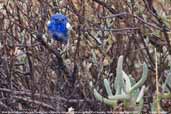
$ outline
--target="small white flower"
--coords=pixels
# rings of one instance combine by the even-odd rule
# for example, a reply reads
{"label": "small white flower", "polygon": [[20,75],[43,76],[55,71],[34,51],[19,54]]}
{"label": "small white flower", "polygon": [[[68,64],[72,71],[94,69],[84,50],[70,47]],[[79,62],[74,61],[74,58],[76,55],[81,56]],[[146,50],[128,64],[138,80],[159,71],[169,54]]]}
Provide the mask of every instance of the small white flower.
{"label": "small white flower", "polygon": [[68,112],[74,111],[74,108],[70,107],[69,109],[68,107]]}
{"label": "small white flower", "polygon": [[68,107],[68,111],[67,114],[74,114],[74,108],[70,107],[69,109]]}

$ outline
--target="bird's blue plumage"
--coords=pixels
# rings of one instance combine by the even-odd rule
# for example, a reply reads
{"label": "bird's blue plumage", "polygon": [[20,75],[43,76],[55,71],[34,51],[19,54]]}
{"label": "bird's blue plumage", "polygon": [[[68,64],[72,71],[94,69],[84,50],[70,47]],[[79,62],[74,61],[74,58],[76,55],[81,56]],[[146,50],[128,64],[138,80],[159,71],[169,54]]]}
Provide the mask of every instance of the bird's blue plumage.
{"label": "bird's blue plumage", "polygon": [[68,30],[67,25],[68,21],[67,17],[61,14],[56,14],[52,16],[51,17],[50,22],[48,24],[48,30],[51,35],[52,35],[53,39],[59,41],[63,43],[67,43],[68,39]]}

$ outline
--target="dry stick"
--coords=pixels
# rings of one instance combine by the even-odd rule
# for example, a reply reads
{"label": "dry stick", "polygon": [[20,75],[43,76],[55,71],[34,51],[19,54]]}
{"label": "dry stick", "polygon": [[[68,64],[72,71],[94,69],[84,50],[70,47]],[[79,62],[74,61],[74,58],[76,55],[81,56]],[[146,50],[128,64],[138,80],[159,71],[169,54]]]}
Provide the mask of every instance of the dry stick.
{"label": "dry stick", "polygon": [[[81,99],[69,99],[69,100],[63,97],[59,96],[49,96],[45,94],[36,93],[35,92],[34,97],[36,97],[36,98],[41,96],[41,97],[45,99],[56,100],[54,101],[59,100],[60,101],[61,100],[63,102],[75,103],[89,101],[87,102],[92,102],[92,100],[90,99],[85,99],[87,100]],[[24,96],[30,97],[32,95],[31,91],[25,90],[27,91],[21,91],[13,90],[5,88],[0,88],[0,91],[9,93],[13,93],[13,95]]]}
{"label": "dry stick", "polygon": [[150,61],[149,61],[152,65],[152,70],[154,68],[155,64],[153,57],[151,55],[147,45],[144,40],[143,37],[142,33],[141,32],[140,30],[139,33],[139,34],[142,42],[145,48],[145,50],[147,54]]}
{"label": "dry stick", "polygon": [[[163,31],[163,29],[159,27],[154,25],[154,24],[145,21],[145,20],[135,15],[132,15],[134,17],[146,25],[150,27],[152,27],[161,31]],[[131,14],[130,14],[131,15]]]}
{"label": "dry stick", "polygon": [[12,111],[12,109],[6,105],[1,101],[0,102],[0,107],[9,111]]}
{"label": "dry stick", "polygon": [[[35,85],[35,81],[34,68],[33,62],[31,58],[31,53],[30,55],[29,50],[27,46],[26,46],[25,50],[26,48],[26,55],[28,60],[29,70],[31,81],[32,82],[30,86],[31,90],[32,90],[32,94],[33,98],[34,99],[33,93],[34,95],[36,90],[34,86]],[[27,45],[26,40],[24,44]]]}
{"label": "dry stick", "polygon": [[160,108],[159,95],[159,86],[158,73],[158,69],[157,62],[157,58],[156,47],[155,49],[155,53],[156,63],[155,67],[156,65],[155,69],[156,67],[156,88],[157,102],[157,114],[160,114]]}
{"label": "dry stick", "polygon": [[43,102],[37,101],[38,100],[33,100],[29,98],[18,96],[13,96],[13,98],[14,98],[25,101],[27,102],[36,104],[41,106],[45,108],[52,109],[50,110],[55,110],[55,108],[54,108],[50,105]]}
{"label": "dry stick", "polygon": [[95,2],[101,5],[106,8],[112,13],[114,14],[117,13],[115,9],[113,8],[108,4],[107,4],[102,0],[92,0]]}
{"label": "dry stick", "polygon": [[106,28],[108,29],[98,28],[93,28],[83,29],[86,30],[90,30],[101,31],[105,31],[118,32],[122,32],[126,31],[127,32],[128,31],[129,32],[141,29],[138,27],[130,28],[132,27],[127,27],[125,28],[118,28],[114,29],[108,28],[110,29]]}

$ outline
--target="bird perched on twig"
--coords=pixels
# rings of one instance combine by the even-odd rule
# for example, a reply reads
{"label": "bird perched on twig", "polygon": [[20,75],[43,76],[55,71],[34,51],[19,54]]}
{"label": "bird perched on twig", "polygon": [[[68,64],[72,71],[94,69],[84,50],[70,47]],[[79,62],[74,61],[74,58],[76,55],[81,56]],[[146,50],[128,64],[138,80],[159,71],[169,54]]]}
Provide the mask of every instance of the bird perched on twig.
{"label": "bird perched on twig", "polygon": [[50,19],[50,21],[48,21],[48,31],[54,40],[56,40],[64,44],[67,44],[69,37],[69,33],[68,33],[72,28],[68,21],[68,18],[64,15],[59,13],[55,13],[57,14],[52,15]]}

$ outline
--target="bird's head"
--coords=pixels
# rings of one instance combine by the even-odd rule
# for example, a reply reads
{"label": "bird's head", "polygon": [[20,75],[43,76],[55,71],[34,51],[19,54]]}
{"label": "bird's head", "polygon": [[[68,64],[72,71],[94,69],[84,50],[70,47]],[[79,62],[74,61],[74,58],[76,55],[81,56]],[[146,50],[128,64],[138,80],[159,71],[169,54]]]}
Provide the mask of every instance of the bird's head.
{"label": "bird's head", "polygon": [[60,24],[61,23],[62,24],[66,24],[68,21],[67,17],[61,14],[56,14],[51,17],[51,21],[53,21]]}

